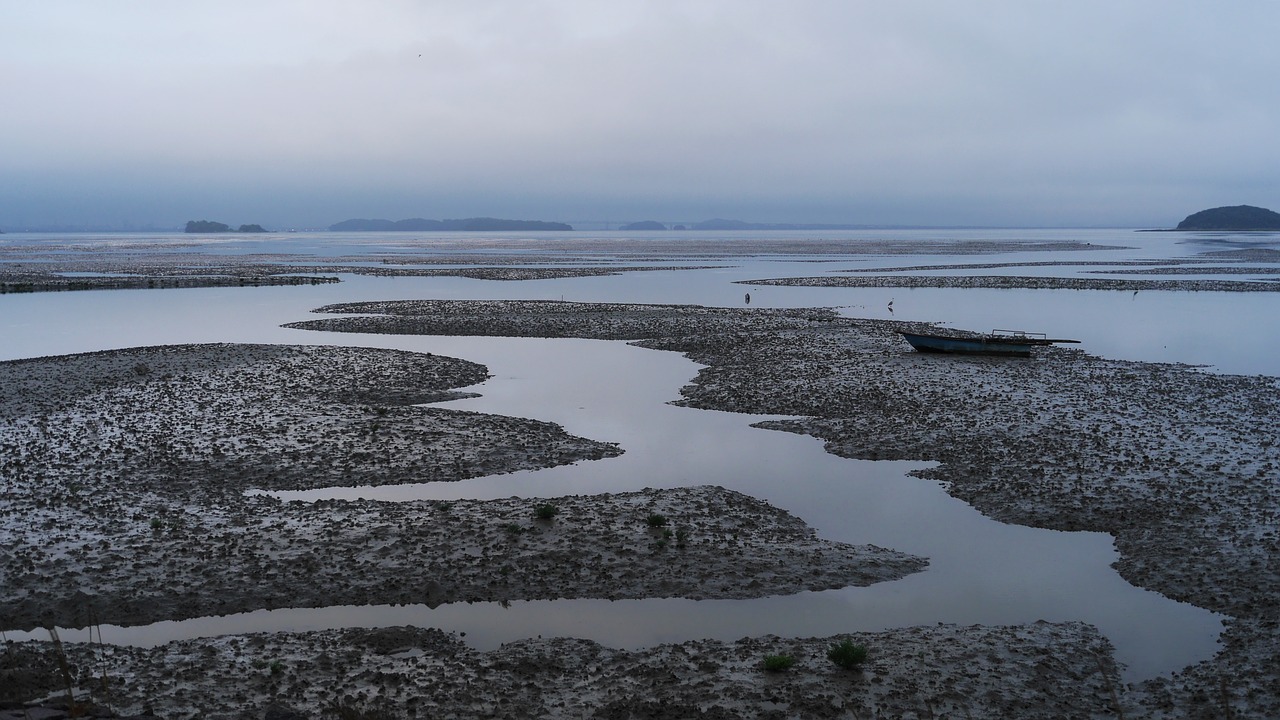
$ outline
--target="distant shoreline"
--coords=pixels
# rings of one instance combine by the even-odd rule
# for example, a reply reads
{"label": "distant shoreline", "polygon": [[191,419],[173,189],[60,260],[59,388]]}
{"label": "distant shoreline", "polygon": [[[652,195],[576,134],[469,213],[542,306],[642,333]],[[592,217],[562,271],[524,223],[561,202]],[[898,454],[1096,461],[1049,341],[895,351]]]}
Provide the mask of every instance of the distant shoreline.
{"label": "distant shoreline", "polygon": [[[1036,231],[1059,230],[1075,231],[1110,230],[1140,232],[1175,232],[1174,228],[1150,228],[1123,226],[1010,226],[986,225],[900,225],[862,224],[746,223],[738,228],[708,227],[701,223],[668,223],[678,232],[733,231],[754,232],[815,231]],[[154,235],[183,234],[183,226],[132,228],[93,226],[45,226],[10,227],[0,233],[15,234],[109,234]],[[569,229],[542,228],[543,231],[580,232],[625,232],[617,222],[584,220],[571,223],[545,223],[549,225],[563,226]],[[277,222],[278,230],[268,231],[268,235],[333,232],[339,223],[326,227],[300,227]],[[340,228],[336,231],[367,232],[432,231],[414,228],[361,230]],[[465,232],[510,231],[510,229],[453,229],[445,232]],[[530,227],[522,230],[536,232],[540,230]],[[534,223],[539,221],[512,221]]]}

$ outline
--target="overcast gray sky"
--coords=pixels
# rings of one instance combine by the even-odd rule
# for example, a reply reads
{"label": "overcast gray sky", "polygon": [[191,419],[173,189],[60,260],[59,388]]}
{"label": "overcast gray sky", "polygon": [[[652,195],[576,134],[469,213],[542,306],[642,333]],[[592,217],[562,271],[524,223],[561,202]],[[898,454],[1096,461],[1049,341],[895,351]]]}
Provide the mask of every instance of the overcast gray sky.
{"label": "overcast gray sky", "polygon": [[177,224],[203,218],[276,227],[319,227],[350,217],[504,217],[553,220],[696,220],[723,216],[754,221],[937,225],[1169,226],[1199,208],[1246,203],[1280,209],[1280,3],[1263,0],[998,1],[616,0],[502,1],[170,0],[0,0],[0,228],[44,224]]}

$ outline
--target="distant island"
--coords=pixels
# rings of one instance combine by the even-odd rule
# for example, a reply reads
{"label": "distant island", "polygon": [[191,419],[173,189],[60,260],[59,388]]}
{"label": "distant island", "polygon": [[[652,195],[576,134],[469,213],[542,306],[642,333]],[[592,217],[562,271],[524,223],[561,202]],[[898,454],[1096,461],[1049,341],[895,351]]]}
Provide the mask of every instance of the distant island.
{"label": "distant island", "polygon": [[647,220],[627,224],[620,227],[619,230],[626,231],[658,231],[667,230],[666,225],[656,221]]}
{"label": "distant island", "polygon": [[229,226],[223,223],[205,220],[193,221],[186,222],[184,233],[220,233],[233,232],[244,233],[263,233],[270,232],[257,224],[241,224],[239,228],[234,230]]}
{"label": "distant island", "polygon": [[478,218],[435,220],[419,218],[413,218],[395,221],[380,219],[349,219],[329,226],[329,231],[459,231],[474,232],[497,231],[573,231],[572,226],[564,223],[524,220],[513,220],[483,217]]}
{"label": "distant island", "polygon": [[1176,230],[1280,230],[1280,214],[1268,209],[1246,205],[1220,207],[1201,211],[1188,216],[1177,226]]}

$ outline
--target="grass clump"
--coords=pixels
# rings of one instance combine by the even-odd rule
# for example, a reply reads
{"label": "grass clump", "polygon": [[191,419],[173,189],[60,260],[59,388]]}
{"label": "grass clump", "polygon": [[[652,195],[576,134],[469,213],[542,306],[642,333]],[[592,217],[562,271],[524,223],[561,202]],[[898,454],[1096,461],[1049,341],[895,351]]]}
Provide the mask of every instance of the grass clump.
{"label": "grass clump", "polygon": [[534,514],[537,519],[544,520],[550,520],[560,513],[560,510],[555,504],[548,503],[536,505],[534,509]]}
{"label": "grass clump", "polygon": [[665,527],[669,521],[665,516],[657,513],[650,513],[646,520],[648,526],[652,528],[658,528]]}
{"label": "grass clump", "polygon": [[852,640],[846,639],[828,648],[827,657],[831,662],[842,669],[851,670],[860,669],[868,655],[868,650],[865,645],[855,644]]}
{"label": "grass clump", "polygon": [[783,654],[775,654],[765,656],[763,664],[764,669],[769,672],[782,672],[788,670],[796,664],[796,660],[794,656]]}

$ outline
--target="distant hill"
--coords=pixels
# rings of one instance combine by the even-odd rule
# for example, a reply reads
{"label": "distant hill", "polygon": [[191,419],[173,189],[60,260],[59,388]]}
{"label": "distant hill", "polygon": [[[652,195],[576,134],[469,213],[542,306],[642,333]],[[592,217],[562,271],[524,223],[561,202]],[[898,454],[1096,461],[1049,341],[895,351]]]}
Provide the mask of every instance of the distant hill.
{"label": "distant hill", "polygon": [[625,231],[653,231],[668,230],[664,224],[654,221],[640,221],[622,225],[619,229]]}
{"label": "distant hill", "polygon": [[186,223],[184,233],[211,233],[230,232],[230,227],[223,223],[205,220],[197,221],[192,220]]}
{"label": "distant hill", "polygon": [[222,233],[227,232],[250,233],[263,233],[270,232],[257,224],[241,224],[239,228],[234,230],[229,226],[223,223],[205,220],[199,221],[187,221],[185,228],[184,233]]}
{"label": "distant hill", "polygon": [[348,219],[329,226],[329,231],[463,231],[474,232],[497,231],[573,231],[572,226],[564,223],[524,220],[513,220],[493,218],[476,218],[435,220],[419,218],[412,218],[395,221],[380,219]]}
{"label": "distant hill", "polygon": [[1280,214],[1264,208],[1246,205],[1213,208],[1201,211],[1188,216],[1177,226],[1176,230],[1280,230]]}

